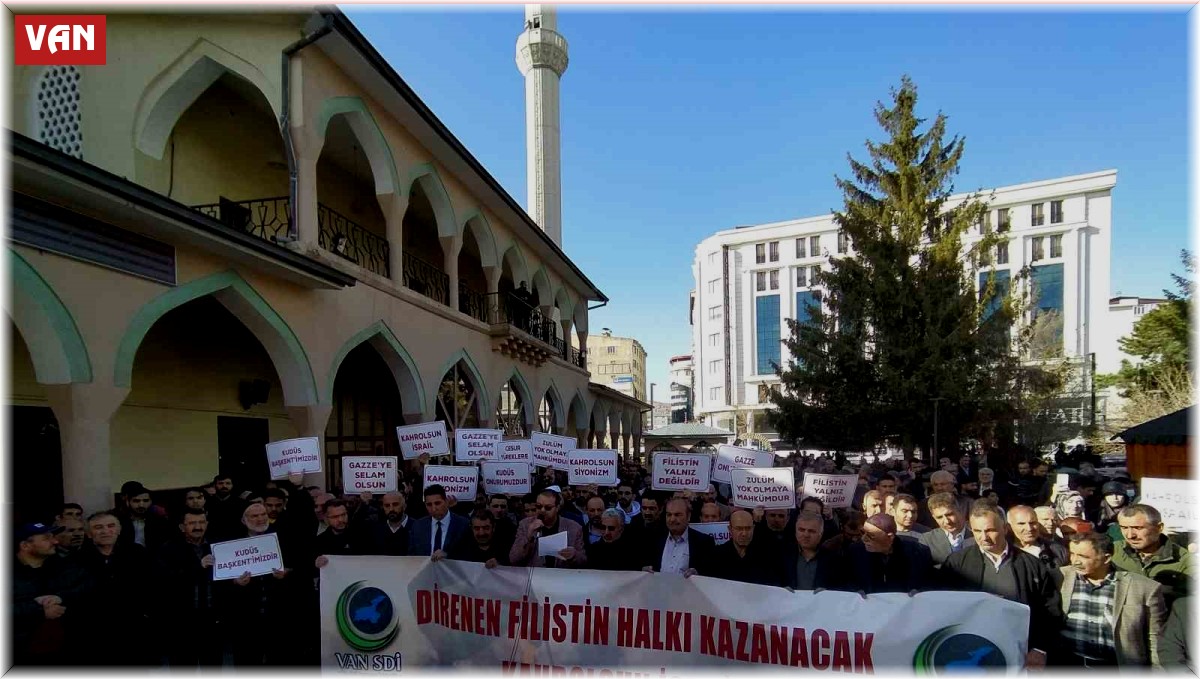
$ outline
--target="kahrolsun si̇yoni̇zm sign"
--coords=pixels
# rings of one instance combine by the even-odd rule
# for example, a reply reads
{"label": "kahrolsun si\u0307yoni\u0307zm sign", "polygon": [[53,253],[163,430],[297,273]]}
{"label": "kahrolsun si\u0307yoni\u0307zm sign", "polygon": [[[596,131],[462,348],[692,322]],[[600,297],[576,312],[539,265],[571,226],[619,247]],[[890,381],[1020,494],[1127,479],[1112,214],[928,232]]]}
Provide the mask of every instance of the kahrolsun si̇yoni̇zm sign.
{"label": "kahrolsun si\u0307yoni\u0307zm sign", "polygon": [[471,668],[521,676],[605,677],[636,676],[667,678],[707,669],[733,674],[765,670],[870,674],[878,672],[931,674],[973,668],[1019,673],[1025,654],[1029,612],[1025,606],[985,593],[941,592],[869,595],[830,591],[815,593],[695,576],[686,579],[674,574],[501,567],[486,569],[483,564],[445,560],[434,563],[425,557],[330,557],[320,576],[322,666],[331,672],[442,667]]}

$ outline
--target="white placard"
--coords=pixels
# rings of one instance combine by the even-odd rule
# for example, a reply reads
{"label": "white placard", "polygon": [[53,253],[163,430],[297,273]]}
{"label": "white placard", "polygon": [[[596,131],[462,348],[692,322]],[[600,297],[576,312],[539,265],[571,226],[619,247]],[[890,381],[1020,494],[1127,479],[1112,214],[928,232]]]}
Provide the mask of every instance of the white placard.
{"label": "white placard", "polygon": [[526,462],[501,462],[483,461],[480,466],[485,493],[489,495],[497,494],[508,495],[523,495],[531,492],[531,466]]}
{"label": "white placard", "polygon": [[459,501],[473,502],[476,498],[478,481],[478,467],[472,466],[452,466],[426,465],[424,473],[424,489],[436,484],[444,487],[448,497],[454,497]]}
{"label": "white placard", "polygon": [[569,452],[568,484],[573,486],[578,485],[617,486],[620,482],[618,475],[618,451],[610,449],[576,449]]}
{"label": "white placard", "polygon": [[455,433],[455,462],[473,462],[484,458],[493,459],[496,454],[496,445],[503,440],[503,432],[495,429],[458,429]]}
{"label": "white placard", "polygon": [[342,467],[343,489],[346,494],[358,495],[364,492],[375,494],[393,492],[397,490],[397,473],[398,461],[396,456],[348,456],[342,458]]}
{"label": "white placard", "polygon": [[569,452],[577,447],[577,440],[571,437],[535,432],[531,435],[533,463],[539,467],[548,467],[560,471],[569,472],[570,465],[569,460]]}
{"label": "white placard", "polygon": [[451,451],[444,421],[437,420],[432,422],[396,427],[396,431],[403,459],[408,460],[415,459],[424,454],[434,457],[448,455]]}
{"label": "white placard", "polygon": [[538,540],[538,557],[553,556],[557,557],[560,551],[564,549],[568,546],[568,535],[566,531],[561,531],[552,535],[541,537]]}
{"label": "white placard", "polygon": [[731,470],[732,501],[735,506],[751,509],[761,506],[767,509],[790,509],[795,507],[793,468],[782,468],[735,468]]}
{"label": "white placard", "polygon": [[266,456],[269,464],[270,478],[274,480],[284,479],[293,473],[317,473],[322,471],[322,458],[319,439],[315,437],[307,437],[277,441],[266,444]]}
{"label": "white placard", "polygon": [[213,569],[213,581],[236,579],[248,572],[253,576],[270,574],[274,570],[280,570],[284,568],[279,549],[277,534],[267,533],[262,535],[212,544],[211,549],[214,562]]}
{"label": "white placard", "polygon": [[772,451],[763,451],[720,444],[717,448],[717,454],[713,461],[712,480],[725,483],[731,483],[730,469],[738,467],[768,468],[774,466],[775,456]]}
{"label": "white placard", "polygon": [[668,453],[658,452],[653,455],[652,490],[689,490],[697,492],[705,492],[708,486],[712,463],[710,455],[694,453]]}
{"label": "white placard", "polygon": [[826,508],[851,507],[857,486],[858,477],[854,475],[821,474],[806,472],[804,476],[804,497],[818,497]]}
{"label": "white placard", "polygon": [[1166,529],[1172,533],[1200,531],[1200,494],[1196,480],[1188,480],[1152,478],[1141,478],[1141,492],[1139,503],[1152,506],[1159,511]]}
{"label": "white placard", "polygon": [[718,546],[728,541],[731,537],[729,522],[690,523],[689,527],[712,537]]}
{"label": "white placard", "polygon": [[1066,473],[1058,473],[1056,476],[1055,487],[1064,493],[1069,490],[1069,483],[1070,475]]}
{"label": "white placard", "polygon": [[504,462],[523,462],[532,465],[532,442],[529,440],[511,440],[507,441],[501,441],[497,446],[497,451],[496,460]]}

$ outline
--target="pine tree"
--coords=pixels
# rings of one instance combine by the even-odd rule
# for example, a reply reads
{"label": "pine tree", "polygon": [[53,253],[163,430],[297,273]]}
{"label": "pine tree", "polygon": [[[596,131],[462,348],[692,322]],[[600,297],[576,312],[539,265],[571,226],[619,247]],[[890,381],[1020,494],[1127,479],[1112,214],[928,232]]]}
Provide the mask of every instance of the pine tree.
{"label": "pine tree", "polygon": [[939,400],[939,448],[955,449],[962,435],[990,436],[995,423],[1017,415],[1009,396],[1020,380],[1020,365],[1013,353],[1012,327],[1022,310],[1015,278],[1007,283],[987,274],[979,291],[975,274],[1002,237],[992,232],[965,248],[963,237],[982,224],[986,206],[975,194],[959,204],[948,205],[965,142],[957,136],[946,140],[946,117],[940,113],[925,131],[918,130],[926,121],[916,116],[917,91],[907,76],[892,94],[892,107],[878,103],[874,115],[887,137],[882,143],[867,141],[868,163],[848,157],[853,179],[835,178],[844,196],[843,210],[834,212],[835,222],[850,241],[852,256],[833,259],[815,282],[826,291],[819,304],[808,305],[808,319],[789,320],[790,336],[784,343],[795,360],[779,371],[785,390],[774,398],[772,419],[782,436],[802,446],[841,450],[866,450],[884,439],[902,447],[907,457],[917,447],[931,449],[935,398]]}

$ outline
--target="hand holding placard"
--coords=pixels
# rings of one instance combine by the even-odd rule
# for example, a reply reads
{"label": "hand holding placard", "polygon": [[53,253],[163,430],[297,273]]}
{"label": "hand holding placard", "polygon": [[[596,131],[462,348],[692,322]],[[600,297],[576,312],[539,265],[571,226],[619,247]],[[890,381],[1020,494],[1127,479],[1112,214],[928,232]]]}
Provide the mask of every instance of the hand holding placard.
{"label": "hand holding placard", "polygon": [[322,458],[319,439],[315,437],[282,440],[266,444],[266,455],[269,467],[270,476],[271,480],[283,480],[295,473],[318,473],[322,471]]}

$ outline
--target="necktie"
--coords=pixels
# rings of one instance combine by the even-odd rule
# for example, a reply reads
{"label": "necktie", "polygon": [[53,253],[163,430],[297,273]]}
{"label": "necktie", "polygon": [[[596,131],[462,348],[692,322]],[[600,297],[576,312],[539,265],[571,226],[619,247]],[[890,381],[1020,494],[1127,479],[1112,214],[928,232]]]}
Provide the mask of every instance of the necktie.
{"label": "necktie", "polygon": [[435,523],[437,523],[437,528],[435,533],[434,542],[434,551],[440,550],[442,547],[443,536],[442,533],[442,525],[440,520]]}

